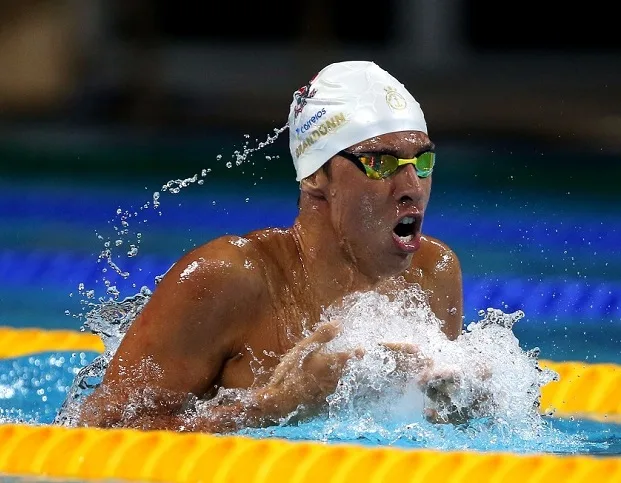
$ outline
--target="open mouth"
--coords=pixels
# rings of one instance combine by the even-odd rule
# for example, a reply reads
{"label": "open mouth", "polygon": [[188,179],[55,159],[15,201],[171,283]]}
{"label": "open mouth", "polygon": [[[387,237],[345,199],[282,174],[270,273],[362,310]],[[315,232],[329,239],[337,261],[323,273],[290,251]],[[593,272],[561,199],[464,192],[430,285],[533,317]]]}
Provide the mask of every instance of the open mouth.
{"label": "open mouth", "polygon": [[406,243],[411,241],[414,237],[417,232],[418,226],[420,225],[419,218],[412,216],[404,216],[397,224],[393,230],[394,234],[398,236],[400,240]]}

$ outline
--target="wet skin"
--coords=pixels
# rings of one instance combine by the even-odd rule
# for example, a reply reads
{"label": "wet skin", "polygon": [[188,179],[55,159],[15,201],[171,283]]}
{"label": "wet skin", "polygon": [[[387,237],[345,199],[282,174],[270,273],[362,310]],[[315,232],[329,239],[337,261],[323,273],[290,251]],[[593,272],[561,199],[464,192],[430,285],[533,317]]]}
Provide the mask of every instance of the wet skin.
{"label": "wet skin", "polygon": [[[462,326],[462,281],[458,258],[443,242],[421,234],[422,219],[430,197],[432,177],[418,178],[413,165],[406,165],[384,180],[369,179],[354,163],[338,155],[332,158],[328,167],[301,181],[300,212],[290,229],[263,229],[241,237],[228,236],[216,239],[187,253],[169,270],[125,336],[106,373],[102,384],[82,405],[80,425],[227,432],[241,427],[271,424],[303,404],[311,412],[320,410],[326,396],[334,391],[345,362],[361,352],[326,354],[317,350],[339,333],[338,323],[325,325],[304,339],[304,329],[315,329],[322,309],[357,291],[374,290],[387,291],[402,283],[417,283],[430,293],[430,307],[443,322],[448,344],[460,334]],[[370,139],[347,150],[354,153],[381,152],[408,159],[434,147],[425,133],[419,132],[396,132]],[[244,400],[223,401],[197,416],[193,413],[190,394],[204,400],[212,398],[219,387],[247,389]],[[405,215],[415,218],[413,238],[405,243],[393,234],[394,227]],[[406,353],[416,352],[414,347],[404,347]]]}

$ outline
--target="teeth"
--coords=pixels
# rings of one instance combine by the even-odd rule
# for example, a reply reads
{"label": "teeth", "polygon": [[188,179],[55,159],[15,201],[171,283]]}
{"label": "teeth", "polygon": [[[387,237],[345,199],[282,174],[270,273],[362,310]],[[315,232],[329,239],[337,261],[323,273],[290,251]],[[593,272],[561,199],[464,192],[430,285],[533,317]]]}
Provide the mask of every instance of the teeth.
{"label": "teeth", "polygon": [[410,224],[414,223],[415,219],[413,217],[407,216],[403,218],[400,223],[405,224]]}
{"label": "teeth", "polygon": [[413,236],[412,234],[409,235],[401,237],[403,236],[401,236],[399,237],[401,241],[406,242],[410,242],[412,240]]}

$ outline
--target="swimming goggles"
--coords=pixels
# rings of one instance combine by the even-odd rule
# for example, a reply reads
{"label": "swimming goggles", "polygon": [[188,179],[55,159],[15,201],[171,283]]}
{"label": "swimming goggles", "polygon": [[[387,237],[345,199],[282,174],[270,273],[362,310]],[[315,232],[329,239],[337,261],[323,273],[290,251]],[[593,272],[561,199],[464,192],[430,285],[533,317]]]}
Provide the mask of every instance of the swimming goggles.
{"label": "swimming goggles", "polygon": [[435,153],[431,151],[427,151],[416,157],[409,159],[401,159],[389,154],[371,153],[366,153],[356,154],[341,150],[338,154],[358,165],[366,174],[370,179],[383,179],[388,177],[394,173],[400,166],[410,164],[414,165],[417,176],[421,178],[426,178],[431,175],[435,164]]}

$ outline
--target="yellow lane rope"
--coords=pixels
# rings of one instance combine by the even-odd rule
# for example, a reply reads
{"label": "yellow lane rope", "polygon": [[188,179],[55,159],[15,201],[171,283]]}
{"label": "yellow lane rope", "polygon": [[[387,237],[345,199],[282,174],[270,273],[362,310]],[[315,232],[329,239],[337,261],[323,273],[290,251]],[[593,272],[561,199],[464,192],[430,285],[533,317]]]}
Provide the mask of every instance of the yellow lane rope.
{"label": "yellow lane rope", "polygon": [[0,327],[0,358],[9,358],[51,351],[58,352],[62,351],[77,352],[88,351],[102,352],[104,348],[102,341],[97,335],[77,331],[65,330],[45,330],[34,328],[28,328],[18,329],[7,327]]}
{"label": "yellow lane rope", "polygon": [[48,426],[0,425],[0,474],[100,481],[128,481],[182,483],[188,482],[269,483],[356,483],[427,482],[530,483],[552,481],[578,483],[618,483],[621,479],[621,458],[600,458],[582,455],[522,454],[463,451],[447,452],[426,449],[410,450],[395,448],[328,444],[201,434],[121,429],[70,428]]}

